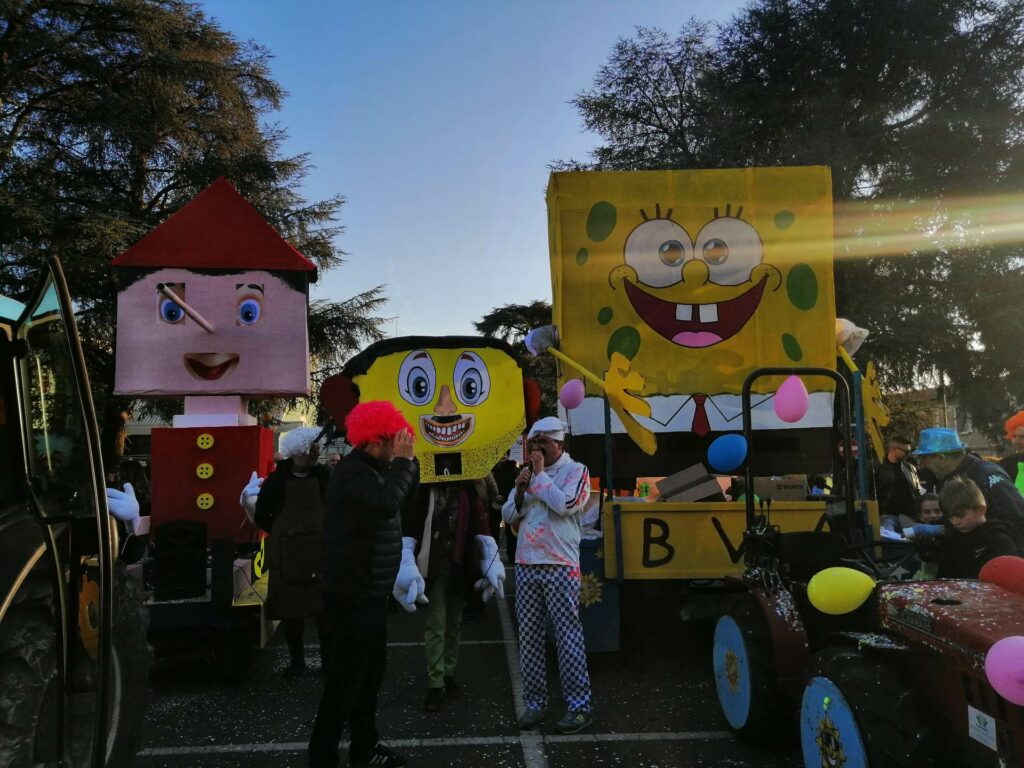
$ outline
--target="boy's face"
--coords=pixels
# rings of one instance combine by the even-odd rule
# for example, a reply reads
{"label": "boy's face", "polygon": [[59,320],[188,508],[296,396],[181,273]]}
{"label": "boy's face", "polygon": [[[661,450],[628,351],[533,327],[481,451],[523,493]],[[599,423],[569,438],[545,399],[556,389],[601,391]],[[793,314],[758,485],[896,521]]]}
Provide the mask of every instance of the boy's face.
{"label": "boy's face", "polygon": [[956,514],[949,515],[950,524],[958,531],[962,533],[968,533],[986,522],[986,506],[980,506],[961,511]]}
{"label": "boy's face", "polygon": [[938,500],[926,500],[921,503],[920,508],[920,521],[925,524],[934,524],[941,523],[943,517]]}

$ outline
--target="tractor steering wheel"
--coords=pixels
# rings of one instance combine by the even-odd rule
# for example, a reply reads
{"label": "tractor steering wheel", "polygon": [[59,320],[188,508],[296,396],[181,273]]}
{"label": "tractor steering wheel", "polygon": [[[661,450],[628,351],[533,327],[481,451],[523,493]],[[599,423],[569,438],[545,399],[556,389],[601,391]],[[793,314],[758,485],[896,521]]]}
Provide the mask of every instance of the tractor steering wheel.
{"label": "tractor steering wheel", "polygon": [[[900,580],[898,571],[908,572],[902,567],[916,556],[916,551],[912,542],[908,542],[889,540],[876,540],[848,546],[842,557],[843,561],[849,559],[854,561],[851,565],[860,566],[865,569],[878,580],[891,580],[896,573],[896,580]],[[876,557],[874,553],[877,548],[882,548],[882,557]]]}

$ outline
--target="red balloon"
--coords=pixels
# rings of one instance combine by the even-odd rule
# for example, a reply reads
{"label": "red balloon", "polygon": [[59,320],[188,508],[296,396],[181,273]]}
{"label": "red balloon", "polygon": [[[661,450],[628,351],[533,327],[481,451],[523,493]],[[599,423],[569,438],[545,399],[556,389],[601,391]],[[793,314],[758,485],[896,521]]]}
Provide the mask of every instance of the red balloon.
{"label": "red balloon", "polygon": [[996,584],[1006,589],[1024,595],[1024,558],[1008,555],[994,558],[984,565],[980,571],[979,576],[980,580]]}

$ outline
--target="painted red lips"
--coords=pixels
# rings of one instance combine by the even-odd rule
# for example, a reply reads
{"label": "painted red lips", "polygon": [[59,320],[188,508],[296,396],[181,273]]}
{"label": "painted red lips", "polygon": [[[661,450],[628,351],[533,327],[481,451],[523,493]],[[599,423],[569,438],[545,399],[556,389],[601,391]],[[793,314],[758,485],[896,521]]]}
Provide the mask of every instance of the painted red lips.
{"label": "painted red lips", "polygon": [[232,353],[187,353],[184,357],[185,367],[192,376],[200,380],[211,381],[220,379],[236,367],[239,361],[239,355]]}

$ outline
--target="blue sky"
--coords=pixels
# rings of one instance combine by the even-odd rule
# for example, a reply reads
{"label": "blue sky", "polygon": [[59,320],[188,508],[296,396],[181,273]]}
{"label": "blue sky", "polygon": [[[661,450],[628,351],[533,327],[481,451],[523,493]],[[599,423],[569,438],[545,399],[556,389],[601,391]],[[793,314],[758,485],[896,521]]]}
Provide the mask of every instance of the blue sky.
{"label": "blue sky", "polygon": [[472,323],[498,305],[551,298],[544,196],[551,161],[568,158],[584,159],[600,139],[583,131],[580,117],[568,100],[590,84],[618,38],[632,36],[636,26],[653,26],[674,34],[692,16],[710,20],[727,18],[745,3],[740,0],[719,0],[710,11],[707,3],[661,0],[484,0],[378,1],[360,0],[210,0],[198,4],[239,40],[254,40],[271,50],[273,75],[289,94],[280,112],[269,117],[287,130],[286,154],[310,153],[313,169],[302,187],[307,199],[318,200],[340,193],[348,199],[339,222],[346,228],[337,245],[349,254],[347,264],[322,276],[313,297],[340,299],[385,283],[387,334],[474,334]]}

